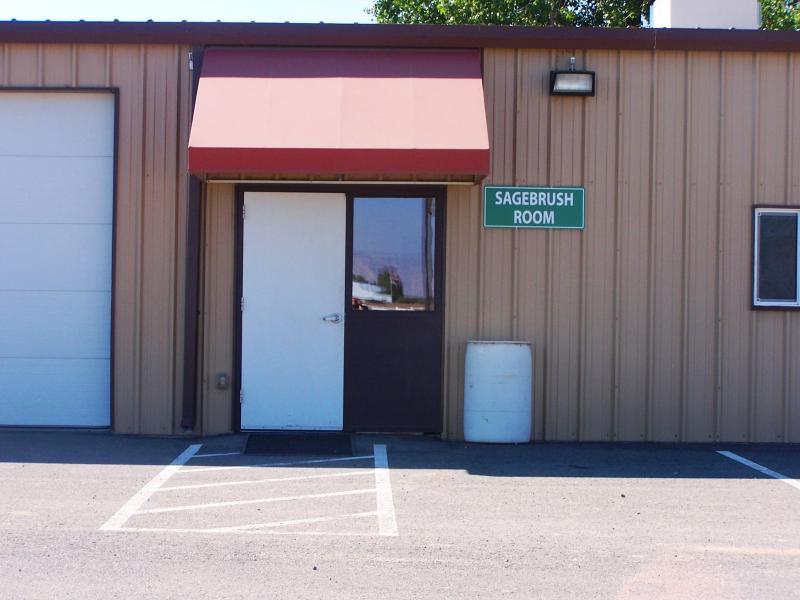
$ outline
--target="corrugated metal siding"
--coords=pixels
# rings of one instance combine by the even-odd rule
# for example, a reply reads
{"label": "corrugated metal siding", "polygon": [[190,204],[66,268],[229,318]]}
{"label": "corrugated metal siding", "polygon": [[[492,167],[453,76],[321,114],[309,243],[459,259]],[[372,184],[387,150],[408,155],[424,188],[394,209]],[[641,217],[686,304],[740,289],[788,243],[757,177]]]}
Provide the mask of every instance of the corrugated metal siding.
{"label": "corrugated metal siding", "polygon": [[117,180],[117,197],[114,346],[114,430],[127,433],[172,434],[179,424],[182,385],[184,320],[182,314],[186,256],[186,174],[191,80],[187,65],[187,47],[168,45],[92,45],[0,44],[0,85],[42,87],[115,87],[119,89]]}
{"label": "corrugated metal siding", "polygon": [[201,395],[201,427],[205,434],[226,433],[232,431],[232,391],[216,389],[215,375],[222,373],[228,374],[232,382],[235,331],[234,326],[235,312],[234,299],[235,277],[235,186],[231,184],[204,185],[205,193],[203,201],[203,223],[201,303],[201,362],[199,387]]}
{"label": "corrugated metal siding", "polygon": [[567,64],[569,53],[532,50],[485,50],[484,81],[494,162],[487,183],[528,185],[581,185],[587,188],[587,226],[585,232],[485,230],[481,227],[481,190],[449,189],[447,235],[446,370],[446,427],[449,437],[462,437],[463,359],[467,339],[523,339],[535,342],[534,429],[536,440],[739,441],[800,442],[800,314],[750,310],[752,206],[757,203],[800,205],[800,55],[779,53],[645,52],[585,51],[577,61],[598,72],[598,93],[594,99],[552,98],[547,93],[549,69]]}

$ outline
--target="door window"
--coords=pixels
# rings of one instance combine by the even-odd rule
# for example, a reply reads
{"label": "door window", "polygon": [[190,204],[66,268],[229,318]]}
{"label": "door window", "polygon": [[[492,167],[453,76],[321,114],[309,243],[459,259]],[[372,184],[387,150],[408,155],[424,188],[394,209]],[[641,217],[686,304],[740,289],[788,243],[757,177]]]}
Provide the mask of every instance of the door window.
{"label": "door window", "polygon": [[405,311],[434,311],[434,296],[435,198],[377,198],[355,197],[353,207],[352,310]]}

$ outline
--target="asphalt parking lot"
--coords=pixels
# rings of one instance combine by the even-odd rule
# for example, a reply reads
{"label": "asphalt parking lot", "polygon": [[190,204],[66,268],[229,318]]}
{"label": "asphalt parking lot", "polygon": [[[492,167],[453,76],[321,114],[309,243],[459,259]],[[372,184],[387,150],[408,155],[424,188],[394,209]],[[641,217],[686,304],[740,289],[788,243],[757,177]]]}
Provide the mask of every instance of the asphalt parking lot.
{"label": "asphalt parking lot", "polygon": [[145,439],[95,433],[0,430],[0,597],[5,598],[478,598],[800,598],[800,446],[716,446],[535,444],[528,446],[465,445],[418,437],[357,436],[352,457],[241,455],[244,436],[198,439]]}

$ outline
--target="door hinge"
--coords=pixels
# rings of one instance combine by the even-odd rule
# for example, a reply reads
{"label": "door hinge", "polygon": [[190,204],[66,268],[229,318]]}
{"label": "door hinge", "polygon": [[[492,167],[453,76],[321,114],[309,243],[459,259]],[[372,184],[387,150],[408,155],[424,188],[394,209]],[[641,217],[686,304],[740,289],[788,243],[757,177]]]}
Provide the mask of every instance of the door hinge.
{"label": "door hinge", "polygon": [[243,390],[240,390],[239,399],[240,404],[243,404],[244,394],[243,395]]}
{"label": "door hinge", "polygon": [[245,308],[245,301],[244,297],[241,297],[240,302],[240,311],[243,312]]}
{"label": "door hinge", "polygon": [[188,52],[188,67],[190,71],[193,71],[193,66],[194,68],[193,61],[193,54],[190,50],[190,52]]}
{"label": "door hinge", "polygon": [[244,220],[246,216],[246,206],[244,203],[242,206],[242,219]]}

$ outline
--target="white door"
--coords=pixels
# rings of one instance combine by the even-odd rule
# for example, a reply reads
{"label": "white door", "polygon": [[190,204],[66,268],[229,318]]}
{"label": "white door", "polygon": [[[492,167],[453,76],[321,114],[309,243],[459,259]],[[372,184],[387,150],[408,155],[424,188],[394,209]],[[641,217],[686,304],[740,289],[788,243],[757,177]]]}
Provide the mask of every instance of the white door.
{"label": "white door", "polygon": [[110,422],[110,353],[114,140],[114,99],[111,93],[0,92],[0,383],[0,425],[61,426],[108,426]]}
{"label": "white door", "polygon": [[246,429],[300,429],[341,430],[343,423],[344,315],[345,277],[346,197],[342,194],[320,193],[273,193],[249,192],[244,194],[243,258],[242,383],[241,428]]}

